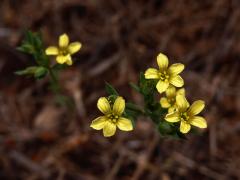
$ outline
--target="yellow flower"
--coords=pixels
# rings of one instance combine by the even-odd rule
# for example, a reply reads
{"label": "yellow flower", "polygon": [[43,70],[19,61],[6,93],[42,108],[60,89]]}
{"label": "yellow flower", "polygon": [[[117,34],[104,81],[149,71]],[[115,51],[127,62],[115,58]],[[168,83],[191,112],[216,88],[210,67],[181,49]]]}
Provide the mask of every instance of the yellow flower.
{"label": "yellow flower", "polygon": [[131,121],[129,119],[122,117],[122,113],[124,112],[125,106],[125,101],[121,96],[117,97],[113,105],[111,105],[107,99],[108,98],[102,97],[98,99],[97,106],[98,108],[104,115],[97,118],[93,120],[90,126],[91,127],[94,129],[99,130],[103,129],[103,134],[105,137],[109,137],[114,135],[116,131],[116,127],[123,131],[129,131],[133,130],[133,126]]}
{"label": "yellow flower", "polygon": [[75,53],[80,50],[81,46],[81,43],[79,42],[74,42],[69,44],[69,38],[67,34],[62,34],[59,38],[59,47],[53,46],[49,46],[45,51],[46,54],[49,55],[54,55],[56,56],[56,60],[59,64],[63,64],[65,63],[69,65],[72,65],[72,60],[71,55]]}
{"label": "yellow flower", "polygon": [[168,113],[174,112],[176,109],[176,97],[177,95],[181,95],[185,96],[185,90],[186,89],[182,88],[178,90],[177,91],[175,87],[170,85],[170,86],[166,91],[166,97],[162,97],[160,100],[160,103],[163,108],[168,108]]}
{"label": "yellow flower", "polygon": [[175,122],[179,122],[180,120],[180,132],[184,133],[188,133],[190,130],[191,129],[191,125],[201,128],[207,128],[207,124],[205,119],[202,117],[197,115],[204,109],[205,105],[204,101],[200,100],[196,101],[189,107],[189,104],[186,99],[183,95],[177,95],[176,99],[177,111],[167,114],[165,118],[166,121],[174,123]]}
{"label": "yellow flower", "polygon": [[157,89],[159,93],[162,93],[166,91],[170,84],[176,87],[181,87],[184,85],[184,81],[183,80],[178,74],[182,72],[184,68],[184,65],[180,63],[172,64],[169,68],[168,65],[168,60],[167,56],[161,53],[157,56],[157,61],[159,68],[160,69],[151,68],[147,69],[145,73],[145,78],[148,79],[157,79],[159,80],[156,86]]}

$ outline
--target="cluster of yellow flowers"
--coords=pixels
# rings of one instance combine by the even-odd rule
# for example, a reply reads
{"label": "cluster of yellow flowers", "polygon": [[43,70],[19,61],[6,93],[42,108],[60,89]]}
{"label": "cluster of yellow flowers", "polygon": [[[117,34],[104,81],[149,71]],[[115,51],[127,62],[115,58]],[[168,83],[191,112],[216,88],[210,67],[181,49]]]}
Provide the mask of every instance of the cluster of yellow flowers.
{"label": "cluster of yellow flowers", "polygon": [[[157,62],[159,69],[152,68],[148,68],[145,73],[145,79],[153,79],[158,80],[156,87],[157,91],[161,94],[165,92],[165,97],[160,97],[160,104],[162,108],[167,108],[168,112],[165,117],[165,120],[171,123],[180,123],[180,132],[185,134],[189,132],[191,128],[191,125],[201,128],[206,128],[207,126],[206,120],[202,117],[197,115],[204,109],[205,103],[201,100],[196,101],[191,105],[189,104],[185,96],[185,89],[181,87],[183,87],[184,81],[179,74],[184,70],[184,65],[180,63],[176,63],[169,66],[169,61],[167,56],[161,53],[157,57]],[[125,101],[121,96],[116,97],[114,102],[110,101],[110,99],[105,97],[98,98],[97,107],[104,115],[97,118],[92,121],[91,126],[94,129],[99,130],[103,129],[103,134],[106,138],[114,135],[116,131],[117,127],[121,130],[125,131],[129,131],[133,130],[133,126],[131,120],[123,116],[125,109]],[[48,55],[52,55],[56,56],[57,63],[62,64],[72,65],[72,60],[71,55],[79,51],[82,45],[78,42],[69,43],[69,38],[66,34],[62,34],[59,38],[59,43],[58,47],[54,46],[48,47],[45,52]]]}
{"label": "cluster of yellow flowers", "polygon": [[202,117],[197,115],[204,109],[205,105],[204,101],[200,100],[196,101],[190,106],[185,96],[185,92],[184,87],[178,90],[175,88],[181,88],[184,84],[184,80],[178,75],[184,70],[184,65],[179,63],[173,64],[169,67],[169,62],[167,56],[161,53],[157,57],[157,62],[160,69],[151,68],[147,69],[145,73],[145,79],[155,79],[159,80],[156,86],[159,93],[165,92],[166,96],[160,99],[160,103],[163,108],[168,108],[168,113],[165,117],[165,120],[172,123],[180,122],[180,132],[185,134],[189,132],[191,128],[191,125],[201,128],[206,128],[207,126],[206,120]]}

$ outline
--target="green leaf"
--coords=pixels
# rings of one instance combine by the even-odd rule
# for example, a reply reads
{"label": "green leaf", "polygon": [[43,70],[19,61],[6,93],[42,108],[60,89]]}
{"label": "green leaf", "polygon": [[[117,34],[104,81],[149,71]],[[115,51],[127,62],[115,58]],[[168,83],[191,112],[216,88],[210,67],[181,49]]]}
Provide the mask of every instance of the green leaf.
{"label": "green leaf", "polygon": [[27,68],[23,70],[19,70],[14,73],[17,75],[27,75],[34,74],[36,70],[38,67],[39,66],[29,66],[31,67],[27,67]]}
{"label": "green leaf", "polygon": [[167,122],[165,121],[161,121],[158,126],[158,131],[159,129],[160,134],[164,135],[171,134],[172,133],[172,129],[171,125]]}
{"label": "green leaf", "polygon": [[138,92],[141,93],[140,87],[135,84],[131,82],[129,83],[132,88]]}
{"label": "green leaf", "polygon": [[48,72],[48,69],[44,67],[38,67],[35,71],[34,76],[35,78],[40,79],[46,76]]}
{"label": "green leaf", "polygon": [[69,97],[64,95],[58,94],[55,96],[55,101],[58,105],[62,106],[66,106],[70,109],[73,110],[74,108],[74,103],[73,99],[72,99]]}
{"label": "green leaf", "polygon": [[158,125],[158,130],[160,134],[164,137],[170,137],[176,139],[186,139],[186,136],[179,131],[179,123],[170,123],[164,120],[162,121],[160,121]]}
{"label": "green leaf", "polygon": [[18,49],[19,51],[31,54],[35,53],[34,52],[34,47],[30,44],[23,44],[19,47],[17,47],[17,51]]}
{"label": "green leaf", "polygon": [[109,95],[114,95],[118,96],[118,92],[116,90],[113,86],[106,82],[105,85],[106,83],[105,88],[106,90]]}
{"label": "green leaf", "polygon": [[39,79],[45,77],[45,76],[48,72],[48,69],[44,67],[40,66],[31,66],[29,67],[25,68],[27,69],[20,70],[15,72],[16,75],[33,75],[35,78]]}
{"label": "green leaf", "polygon": [[145,79],[145,77],[143,73],[141,71],[140,75],[140,79],[139,83],[140,91],[144,96],[150,96],[154,95],[154,94],[156,91],[156,85],[158,81],[158,80],[149,79]]}
{"label": "green leaf", "polygon": [[30,54],[33,56],[38,65],[45,66],[47,67],[49,64],[49,59],[47,55],[45,53],[45,49],[43,45],[42,39],[40,33],[34,33],[30,31],[26,31],[25,34],[24,40],[23,40],[21,45],[16,49],[18,50],[25,53]]}
{"label": "green leaf", "polygon": [[171,137],[178,140],[186,140],[187,139],[185,134],[183,134],[180,132],[178,131],[180,130],[176,130],[175,133],[172,134]]}
{"label": "green leaf", "polygon": [[133,111],[139,114],[144,114],[144,112],[141,108],[134,104],[130,102],[126,103],[126,109]]}
{"label": "green leaf", "polygon": [[25,31],[24,35],[25,33],[25,41],[31,43],[29,44],[33,44],[33,40],[34,42],[33,37],[34,36],[33,32],[26,30],[28,31]]}

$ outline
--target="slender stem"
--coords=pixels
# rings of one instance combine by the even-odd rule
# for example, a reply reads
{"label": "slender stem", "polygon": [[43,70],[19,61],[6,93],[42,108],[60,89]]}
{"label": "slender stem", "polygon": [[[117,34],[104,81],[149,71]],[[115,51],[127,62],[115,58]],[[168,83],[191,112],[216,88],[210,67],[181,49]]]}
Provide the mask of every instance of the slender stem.
{"label": "slender stem", "polygon": [[60,93],[60,88],[58,80],[51,67],[47,68],[49,69],[49,71],[51,79],[52,87],[54,92],[58,94]]}
{"label": "slender stem", "polygon": [[50,67],[49,66],[49,71],[51,78],[54,83],[58,83],[57,79],[54,73],[53,72],[52,68]]}
{"label": "slender stem", "polygon": [[59,105],[66,106],[71,109],[73,109],[73,104],[70,98],[67,97],[63,95],[61,91],[61,87],[58,80],[57,74],[55,74],[52,67],[48,67],[49,72],[51,80],[51,89],[52,91],[55,95],[56,101]]}

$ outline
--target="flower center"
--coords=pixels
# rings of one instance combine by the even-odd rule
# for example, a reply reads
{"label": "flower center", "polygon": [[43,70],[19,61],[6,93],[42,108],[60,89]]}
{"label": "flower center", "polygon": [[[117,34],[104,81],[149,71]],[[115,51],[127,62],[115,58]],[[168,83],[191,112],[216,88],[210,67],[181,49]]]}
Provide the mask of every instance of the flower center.
{"label": "flower center", "polygon": [[189,117],[187,113],[185,112],[180,114],[180,119],[183,121],[188,121],[189,119]]}
{"label": "flower center", "polygon": [[59,54],[65,56],[69,54],[68,50],[65,48],[64,49],[60,49],[59,52]]}
{"label": "flower center", "polygon": [[175,103],[175,98],[173,97],[174,98],[169,98],[168,100],[171,105],[174,105]]}
{"label": "flower center", "polygon": [[169,78],[169,74],[165,71],[161,72],[159,72],[159,79],[166,82],[166,80],[167,82]]}
{"label": "flower center", "polygon": [[116,123],[118,121],[119,117],[119,116],[112,113],[106,116],[114,123]]}

